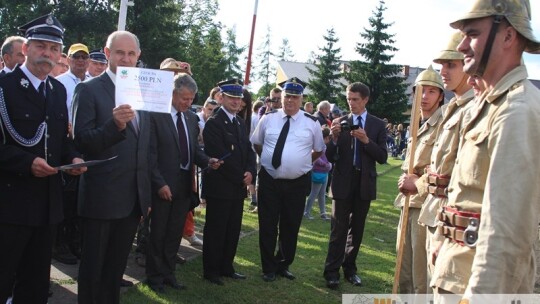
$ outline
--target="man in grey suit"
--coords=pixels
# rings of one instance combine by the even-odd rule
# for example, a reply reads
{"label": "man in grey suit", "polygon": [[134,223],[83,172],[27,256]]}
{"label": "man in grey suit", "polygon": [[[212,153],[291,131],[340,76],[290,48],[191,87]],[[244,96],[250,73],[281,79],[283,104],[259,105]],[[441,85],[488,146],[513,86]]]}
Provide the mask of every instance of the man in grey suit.
{"label": "man in grey suit", "polygon": [[202,168],[209,166],[213,168],[219,167],[219,162],[216,158],[209,159],[204,153],[198,143],[199,128],[198,123],[199,119],[197,115],[189,110],[198,88],[192,77],[185,73],[181,73],[175,76],[171,113],[151,113],[150,165],[152,169],[152,209],[150,221],[150,231],[148,251],[146,257],[146,271],[149,287],[159,293],[164,292],[164,284],[178,290],[185,287],[177,281],[174,273],[176,264],[175,259],[182,236],[186,215],[190,208],[192,195],[196,195],[193,190],[193,168],[194,164]]}
{"label": "man in grey suit", "polygon": [[80,181],[78,210],[82,220],[82,255],[79,270],[79,280],[78,299],[79,303],[119,303],[120,282],[125,268],[138,222],[143,215],[147,215],[150,204],[150,178],[148,162],[148,150],[150,134],[148,113],[142,112],[137,113],[128,105],[115,106],[115,83],[117,66],[134,67],[140,54],[140,45],[137,37],[129,32],[120,31],[112,33],[108,38],[104,52],[109,60],[106,72],[77,86],[75,90],[73,102],[73,126],[75,143],[88,160],[103,159],[118,156],[113,160],[90,168]]}

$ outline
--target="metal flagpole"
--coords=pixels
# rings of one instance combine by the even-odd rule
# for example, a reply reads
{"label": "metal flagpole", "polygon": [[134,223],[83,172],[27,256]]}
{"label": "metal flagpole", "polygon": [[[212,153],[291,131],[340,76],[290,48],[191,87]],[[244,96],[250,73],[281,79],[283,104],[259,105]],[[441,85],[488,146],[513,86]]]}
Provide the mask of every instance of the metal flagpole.
{"label": "metal flagpole", "polygon": [[126,30],[125,29],[127,16],[127,7],[129,6],[133,6],[134,4],[134,2],[133,1],[125,0],[121,0],[119,13],[119,17],[117,30],[122,31]]}
{"label": "metal flagpole", "polygon": [[245,78],[244,83],[245,86],[249,85],[250,81],[251,64],[252,50],[253,46],[255,29],[257,12],[258,4],[258,0],[255,0],[255,5],[252,23],[252,27],[251,31],[250,42],[249,46],[247,62]]}

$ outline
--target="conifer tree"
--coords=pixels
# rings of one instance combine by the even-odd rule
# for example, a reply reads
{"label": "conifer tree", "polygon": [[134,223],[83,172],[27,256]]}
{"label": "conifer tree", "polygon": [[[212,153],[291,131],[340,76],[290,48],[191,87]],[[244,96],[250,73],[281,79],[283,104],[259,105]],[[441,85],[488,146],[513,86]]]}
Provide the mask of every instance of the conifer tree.
{"label": "conifer tree", "polygon": [[341,49],[335,46],[339,40],[336,36],[335,30],[331,27],[323,37],[326,42],[324,47],[319,48],[322,54],[320,55],[315,55],[314,69],[307,68],[310,74],[309,88],[312,94],[307,98],[316,104],[323,100],[327,100],[332,103],[337,103],[340,108],[346,108],[345,100],[342,94],[344,87],[340,80],[342,76],[340,69],[341,61],[341,57],[339,54]]}
{"label": "conifer tree", "polygon": [[366,29],[360,34],[365,42],[357,43],[356,50],[365,60],[364,62],[360,61],[352,61],[350,67],[350,71],[345,74],[345,78],[350,82],[360,81],[367,85],[370,89],[371,93],[367,108],[370,113],[381,118],[386,118],[393,123],[402,122],[406,117],[401,113],[405,112],[407,105],[406,86],[404,79],[401,75],[402,66],[389,63],[398,49],[393,46],[394,42],[394,35],[387,32],[392,23],[385,23],[383,14],[386,9],[385,2],[381,0],[378,6],[369,19],[370,28]]}

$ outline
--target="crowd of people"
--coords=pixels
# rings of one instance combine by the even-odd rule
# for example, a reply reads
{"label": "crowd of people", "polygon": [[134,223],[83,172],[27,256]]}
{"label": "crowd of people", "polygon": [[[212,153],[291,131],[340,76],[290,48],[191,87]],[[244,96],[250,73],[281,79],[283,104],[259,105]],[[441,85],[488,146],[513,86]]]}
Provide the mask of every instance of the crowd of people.
{"label": "crowd of people", "polygon": [[[83,43],[75,43],[63,54],[64,27],[52,14],[41,17],[19,27],[23,36],[8,37],[1,48],[3,66],[0,77],[0,241],[11,245],[0,251],[0,303],[47,303],[51,258],[66,264],[79,264],[78,303],[119,303],[121,286],[130,285],[122,277],[136,236],[137,263],[145,268],[146,284],[156,293],[187,288],[176,276],[176,264],[183,261],[177,250],[183,237],[203,250],[203,279],[221,287],[227,279],[244,280],[248,277],[236,270],[234,260],[239,242],[245,199],[250,199],[249,212],[257,213],[262,280],[271,283],[279,277],[295,280],[291,266],[295,260],[299,230],[303,219],[312,220],[312,207],[317,199],[320,219],[330,222],[327,253],[322,274],[328,288],[338,288],[341,275],[353,286],[362,286],[357,260],[371,203],[377,197],[377,163],[384,164],[389,156],[405,156],[394,205],[401,210],[397,241],[401,294],[434,294],[436,303],[452,303],[481,294],[532,293],[535,275],[533,243],[538,239],[540,167],[533,159],[539,140],[534,123],[540,115],[540,92],[527,79],[522,52],[540,53],[540,43],[531,32],[529,1],[477,0],[471,11],[450,25],[458,30],[432,62],[441,65],[440,73],[430,67],[417,76],[413,92],[420,97],[418,126],[394,125],[367,112],[371,89],[361,82],[350,83],[345,90],[349,111],[342,112],[326,100],[314,104],[303,100],[307,84],[295,76],[282,82],[265,97],[255,101],[238,78],[218,82],[197,114],[191,108],[199,89],[188,62],[165,58],[159,68],[174,73],[170,114],[135,110],[128,104],[115,104],[116,71],[120,67],[136,67],[142,49],[136,34],[121,30],[109,34],[103,49],[91,50]],[[194,234],[194,209],[201,203],[206,209],[203,241]],[[455,98],[444,104],[444,90],[453,91]],[[83,160],[108,160],[90,167]],[[327,196],[332,200],[331,210],[326,211]]]}

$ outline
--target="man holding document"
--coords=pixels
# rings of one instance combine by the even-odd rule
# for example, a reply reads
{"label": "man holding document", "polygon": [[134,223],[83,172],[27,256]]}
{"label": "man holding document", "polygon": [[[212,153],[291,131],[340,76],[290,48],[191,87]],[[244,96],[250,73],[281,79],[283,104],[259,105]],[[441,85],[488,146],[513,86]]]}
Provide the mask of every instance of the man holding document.
{"label": "man holding document", "polygon": [[[52,226],[59,223],[63,218],[62,201],[62,180],[57,167],[65,164],[82,162],[78,155],[68,134],[68,115],[66,105],[66,90],[62,84],[48,75],[61,55],[64,28],[53,15],[46,15],[19,27],[27,39],[21,49],[26,58],[25,63],[4,76],[0,80],[0,243],[3,247],[0,251],[0,303],[5,303],[10,296],[14,303],[47,303],[48,293],[52,240],[51,239]],[[87,168],[65,170],[70,174],[77,175],[83,173]]]}
{"label": "man holding document", "polygon": [[75,89],[73,104],[73,123],[74,139],[77,146],[87,159],[100,160],[118,156],[107,162],[88,168],[87,173],[82,176],[80,182],[78,211],[81,217],[83,245],[79,274],[78,302],[82,304],[87,303],[119,303],[120,282],[125,268],[135,232],[141,216],[147,216],[150,205],[150,179],[148,163],[148,151],[150,135],[149,115],[145,112],[135,112],[130,105],[116,106],[115,97],[116,72],[119,67],[135,67],[141,51],[138,39],[134,34],[124,31],[116,31],[109,36],[106,43],[105,53],[109,61],[107,70],[99,76],[79,84]]}

